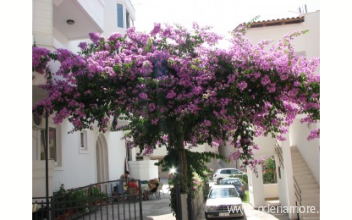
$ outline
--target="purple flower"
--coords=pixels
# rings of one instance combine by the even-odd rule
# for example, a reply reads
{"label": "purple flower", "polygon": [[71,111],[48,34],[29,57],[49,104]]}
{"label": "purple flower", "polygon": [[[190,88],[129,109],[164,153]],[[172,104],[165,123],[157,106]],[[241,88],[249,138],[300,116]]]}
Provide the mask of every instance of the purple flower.
{"label": "purple flower", "polygon": [[242,82],[238,83],[238,88],[239,88],[241,92],[246,88],[247,88],[247,83],[244,81],[240,81]]}
{"label": "purple flower", "polygon": [[206,121],[205,119],[204,124],[209,127],[211,126],[211,121],[207,120]]}
{"label": "purple flower", "polygon": [[87,47],[87,43],[85,42],[80,42],[78,46],[83,50],[85,50]]}
{"label": "purple flower", "polygon": [[91,40],[94,44],[99,44],[100,42],[100,33],[89,33],[89,36]]}
{"label": "purple flower", "polygon": [[154,118],[156,119],[152,119],[151,122],[153,125],[157,125],[159,120],[158,118]]}
{"label": "purple flower", "polygon": [[142,92],[143,93],[139,93],[139,97],[142,99],[146,100],[148,97],[146,93]]}
{"label": "purple flower", "polygon": [[311,131],[307,139],[308,140],[310,141],[317,138],[320,138],[320,129],[315,129]]}
{"label": "purple flower", "polygon": [[122,34],[115,32],[116,33],[112,33],[108,39],[110,41],[114,41],[118,38],[121,38],[122,36]]}
{"label": "purple flower", "polygon": [[219,143],[214,141],[211,143],[211,146],[215,147],[219,147]]}
{"label": "purple flower", "polygon": [[156,109],[154,108],[156,108],[154,103],[151,103],[147,106],[149,106],[149,111],[152,112]]}
{"label": "purple flower", "polygon": [[167,94],[166,98],[170,99],[174,99],[172,98],[176,97],[176,94],[173,90],[171,91]]}
{"label": "purple flower", "polygon": [[159,33],[161,28],[161,27],[160,23],[154,23],[154,29],[150,32],[150,36],[151,35],[153,36]]}
{"label": "purple flower", "polygon": [[269,79],[268,75],[266,75],[262,78],[261,83],[261,84],[265,86],[266,85],[270,83],[270,77]]}

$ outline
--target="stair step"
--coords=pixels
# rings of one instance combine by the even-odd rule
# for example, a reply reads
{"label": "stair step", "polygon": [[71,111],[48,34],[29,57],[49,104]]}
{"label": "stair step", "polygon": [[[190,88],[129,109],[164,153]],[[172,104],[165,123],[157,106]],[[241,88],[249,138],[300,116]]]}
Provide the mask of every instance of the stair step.
{"label": "stair step", "polygon": [[296,163],[298,164],[293,164],[292,168],[295,169],[303,169],[301,168],[309,169],[308,165],[303,163],[298,163],[300,164]]}
{"label": "stair step", "polygon": [[319,193],[320,195],[320,189],[314,188],[300,188],[301,192],[301,196],[303,194],[314,194]]}
{"label": "stair step", "polygon": [[308,167],[307,163],[302,159],[300,158],[292,158],[292,161],[293,167],[298,166],[307,166]]}
{"label": "stair step", "polygon": [[293,169],[302,168],[309,168],[307,164],[305,163],[293,163],[293,167],[292,165]]}
{"label": "stair step", "polygon": [[311,174],[311,171],[309,170],[293,170],[293,174],[294,176],[298,175]]}
{"label": "stair step", "polygon": [[[310,196],[314,196],[312,195],[316,194],[320,195],[320,188],[300,188],[302,193],[301,194],[301,196],[309,195]],[[305,194],[303,194],[304,191]]]}
{"label": "stair step", "polygon": [[302,189],[319,189],[319,186],[316,184],[302,184],[304,185],[299,185],[299,188]]}
{"label": "stair step", "polygon": [[297,183],[300,185],[301,184],[310,183],[314,183],[318,184],[315,179],[311,178],[302,178],[298,179],[296,178]]}
{"label": "stair step", "polygon": [[314,181],[309,178],[304,178],[306,179],[300,178],[302,179],[296,179],[297,183],[299,187],[302,185],[312,185],[316,184],[316,187],[319,188],[321,187],[315,182],[317,181]]}
{"label": "stair step", "polygon": [[315,216],[317,217],[313,216],[315,217],[303,217],[300,219],[305,220],[320,220],[320,216]]}
{"label": "stair step", "polygon": [[320,193],[313,193],[309,194],[301,194],[301,196],[302,200],[315,199],[319,199],[320,201]]}
{"label": "stair step", "polygon": [[315,199],[313,198],[309,198],[311,199],[306,199],[302,200],[302,203],[306,203],[304,204],[301,205],[309,205],[307,203],[313,203],[317,205],[320,205],[320,199],[316,198]]}
{"label": "stair step", "polygon": [[306,164],[305,160],[301,157],[291,155],[291,158],[293,162],[293,164]]}
{"label": "stair step", "polygon": [[298,181],[300,179],[314,179],[315,180],[312,174],[303,174],[299,175],[294,175],[294,178]]}
{"label": "stair step", "polygon": [[291,158],[299,158],[303,159],[303,157],[298,153],[292,153],[291,151]]}

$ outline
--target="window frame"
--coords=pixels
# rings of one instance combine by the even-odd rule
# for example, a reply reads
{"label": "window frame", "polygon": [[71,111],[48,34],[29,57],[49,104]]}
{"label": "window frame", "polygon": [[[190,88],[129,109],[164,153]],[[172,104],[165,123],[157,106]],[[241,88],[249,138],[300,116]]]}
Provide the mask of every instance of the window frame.
{"label": "window frame", "polygon": [[[88,138],[88,132],[87,130],[83,130],[79,132],[78,139],[78,145],[79,153],[86,154],[84,153],[89,153]],[[83,139],[83,146],[85,147],[82,147],[82,137]]]}
{"label": "window frame", "polygon": [[[59,138],[61,137],[60,132],[61,132],[60,127],[61,126],[54,125],[49,123],[48,129],[49,135],[49,140],[47,156],[50,161],[51,159],[55,161],[55,167],[62,167],[62,148],[61,143]],[[37,160],[41,161],[45,161],[45,156],[44,158],[45,150],[45,140],[44,142],[45,134],[45,128],[41,128],[37,130],[38,134],[38,151]],[[53,148],[49,146],[54,143],[55,154],[54,158],[51,157],[51,148]],[[50,129],[54,129],[55,132],[52,137],[54,137],[54,142],[50,139]],[[43,156],[42,154],[43,151]]]}

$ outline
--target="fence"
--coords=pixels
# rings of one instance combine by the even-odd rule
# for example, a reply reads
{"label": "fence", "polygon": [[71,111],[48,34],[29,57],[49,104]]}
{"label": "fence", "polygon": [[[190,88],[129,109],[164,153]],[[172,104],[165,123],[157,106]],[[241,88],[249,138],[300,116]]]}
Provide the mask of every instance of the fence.
{"label": "fence", "polygon": [[[116,180],[114,181],[103,182],[69,190],[65,190],[63,187],[51,197],[49,197],[49,208],[46,207],[46,198],[42,197],[32,198],[32,219],[35,220],[47,219],[54,220],[66,220],[77,219],[102,220],[117,219],[121,220],[130,219],[143,219],[142,210],[142,193],[140,189],[137,193],[134,188],[124,188],[124,184],[122,180]],[[140,180],[136,180],[137,185],[142,189]]]}

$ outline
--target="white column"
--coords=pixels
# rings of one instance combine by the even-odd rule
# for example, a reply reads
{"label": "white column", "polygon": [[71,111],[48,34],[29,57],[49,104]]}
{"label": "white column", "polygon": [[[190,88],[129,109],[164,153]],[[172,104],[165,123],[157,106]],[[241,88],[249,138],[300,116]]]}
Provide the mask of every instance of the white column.
{"label": "white column", "polygon": [[247,168],[248,180],[249,196],[251,205],[255,208],[257,208],[260,206],[265,206],[265,202],[264,189],[262,173],[262,167],[261,165],[257,165],[257,169],[258,173],[254,173],[250,168]]}
{"label": "white column", "polygon": [[[284,165],[285,172],[281,174],[285,175],[285,184],[286,192],[287,204],[288,208],[292,206],[292,207],[296,205],[295,203],[294,184],[293,176],[292,163],[290,145],[290,141],[288,133],[287,135],[285,135],[286,140],[282,142],[282,150]],[[297,214],[295,213],[289,213],[289,218],[292,219],[297,219]]]}
{"label": "white column", "polygon": [[32,5],[33,3],[33,26],[32,33],[33,37],[35,40],[37,45],[43,47],[53,47],[53,0],[33,0]]}

